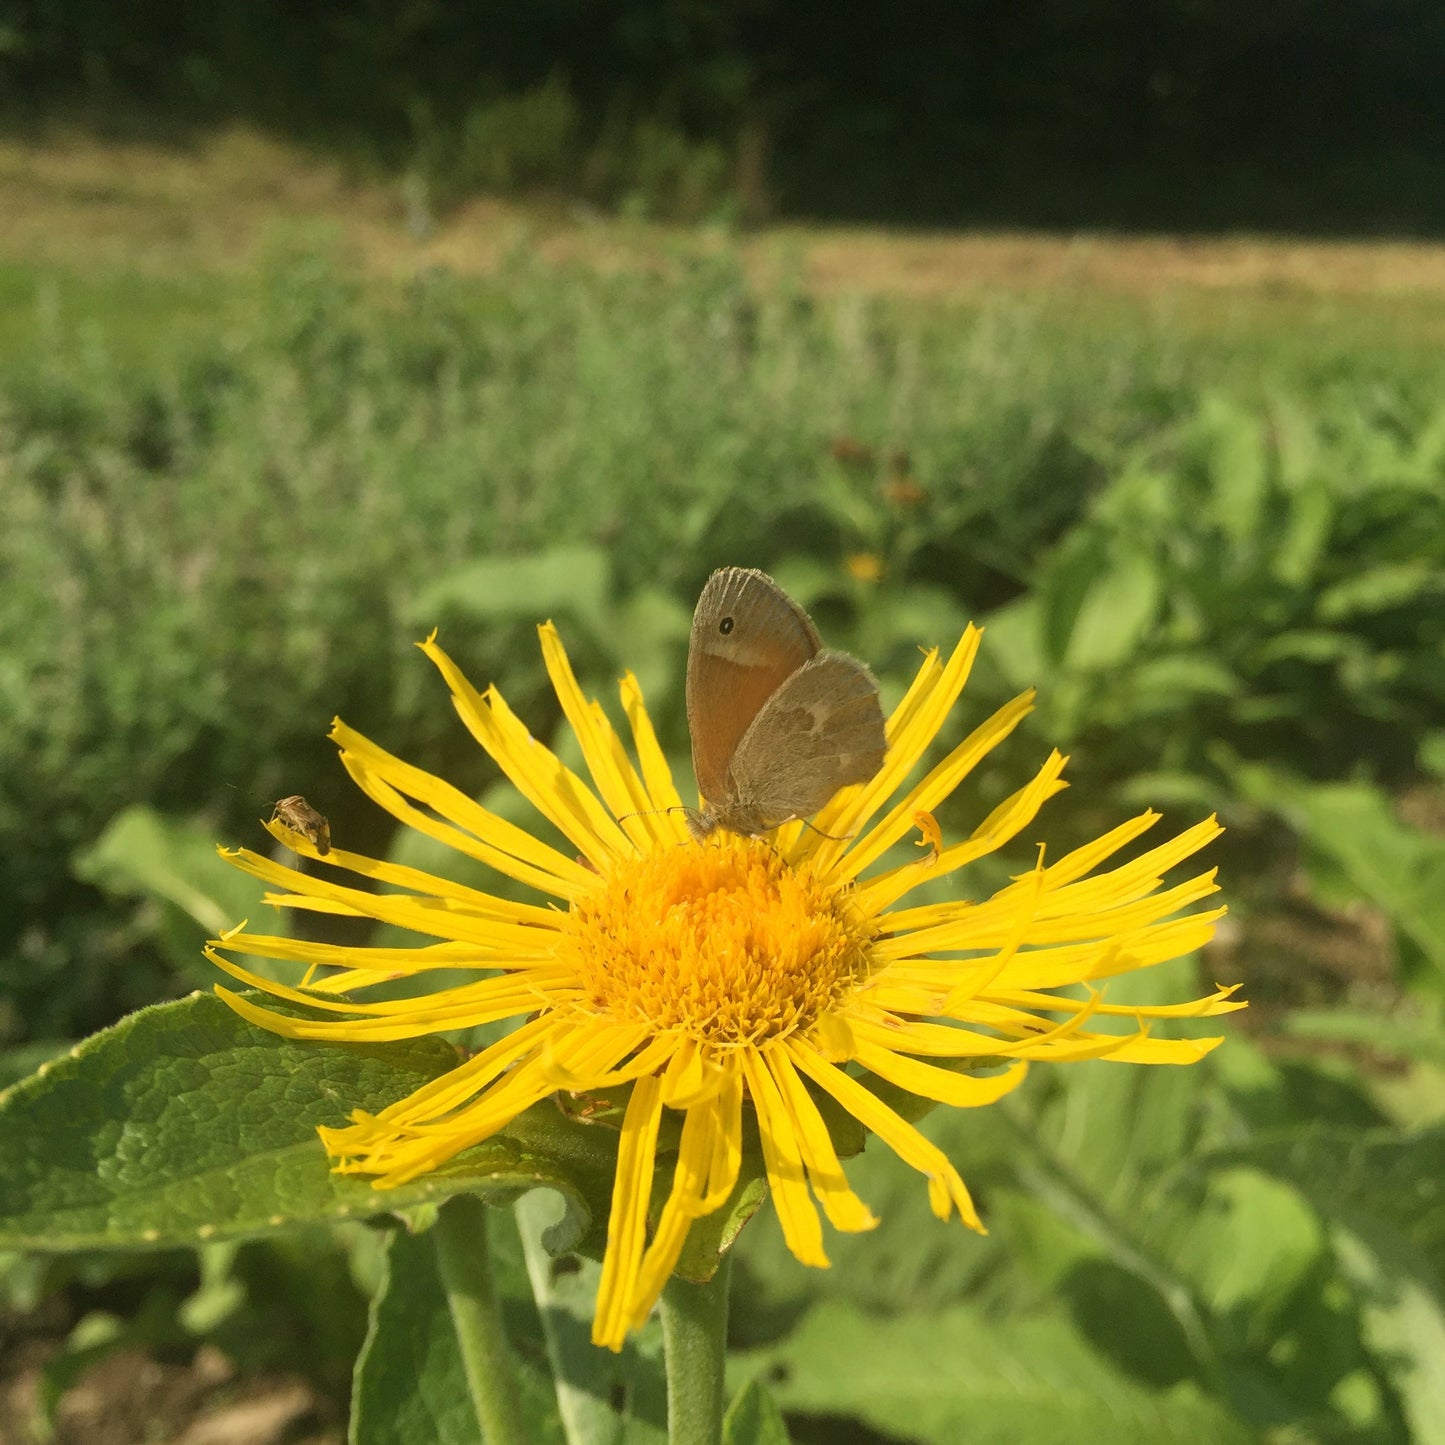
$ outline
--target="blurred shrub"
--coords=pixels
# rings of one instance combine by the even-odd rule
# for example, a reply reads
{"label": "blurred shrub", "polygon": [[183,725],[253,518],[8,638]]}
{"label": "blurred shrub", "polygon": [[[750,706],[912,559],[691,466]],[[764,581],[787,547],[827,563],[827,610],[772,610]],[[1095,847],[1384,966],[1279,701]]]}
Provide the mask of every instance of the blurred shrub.
{"label": "blurred shrub", "polygon": [[0,372],[0,712],[7,751],[0,804],[0,1039],[72,1037],[188,980],[174,953],[175,912],[137,909],[87,850],[122,810],[141,802],[223,839],[253,843],[274,799],[302,791],[357,848],[385,848],[387,825],[340,779],[324,732],[333,713],[477,792],[495,775],[459,732],[408,645],[432,627],[478,681],[497,680],[540,735],[556,720],[535,647],[534,621],[555,615],[589,680],[632,665],[647,684],[667,745],[685,754],[680,688],[690,603],[711,567],[736,561],[774,569],[838,643],[867,657],[889,686],[912,671],[918,643],[946,643],[969,617],[990,622],[978,702],[1042,682],[1041,732],[1075,747],[1085,798],[1107,799],[1145,767],[1137,800],[1215,807],[1235,794],[1236,761],[1276,759],[1304,779],[1397,785],[1422,772],[1415,745],[1441,717],[1442,418],[1426,367],[1341,374],[1332,358],[1282,352],[1271,400],[1243,399],[1235,370],[1145,326],[1109,330],[1008,300],[923,313],[852,298],[820,303],[787,284],[753,287],[730,255],[603,275],[542,266],[520,252],[497,275],[472,283],[433,273],[398,291],[370,290],[315,256],[275,265],[231,326],[159,364],[137,368],[88,338],[57,332],[41,366]]}
{"label": "blurred shrub", "polygon": [[733,166],[730,150],[718,141],[691,137],[682,127],[624,105],[613,105],[601,127],[587,128],[574,94],[564,79],[555,74],[542,83],[514,94],[504,94],[470,105],[458,121],[441,116],[422,101],[412,108],[414,143],[410,164],[432,208],[444,209],[479,194],[567,196],[642,218],[661,217],[689,222],[731,217]]}
{"label": "blurred shrub", "polygon": [[1185,418],[1119,455],[1109,485],[1036,570],[1034,590],[998,620],[1006,633],[1009,672],[1018,680],[1047,674],[1052,680],[1045,706],[1054,729],[1096,754],[1115,753],[1104,765],[1117,776],[1139,744],[1190,776],[1229,788],[1230,758],[1285,758],[1305,776],[1324,780],[1356,772],[1395,784],[1420,772],[1417,748],[1445,713],[1445,511],[1445,412],[1427,411],[1416,420],[1381,416],[1335,391],[1323,406],[1286,393],[1259,409],[1208,392]]}
{"label": "blurred shrub", "polygon": [[[242,11],[137,0],[121,9],[102,0],[19,0],[0,13],[0,114],[34,119],[77,105],[107,129],[141,106],[148,124],[242,119],[397,167],[416,166],[417,114],[427,113],[427,135],[480,165],[432,175],[449,199],[468,185],[535,184],[534,164],[554,165],[560,126],[589,153],[625,118],[640,164],[625,185],[579,189],[585,199],[690,206],[714,156],[729,157],[725,187],[742,205],[762,192],[795,214],[950,224],[1408,232],[1441,227],[1444,34],[1430,0],[1391,0],[1361,15],[1344,0],[1260,6],[1233,0],[1150,0],[1129,9],[1066,2],[1002,7],[923,2],[900,10],[772,4],[700,5],[682,0],[534,1],[523,10],[502,0],[436,0],[410,7],[254,0]],[[1280,68],[1291,69],[1290,105],[1280,106]],[[586,173],[571,163],[562,177],[571,195]]]}

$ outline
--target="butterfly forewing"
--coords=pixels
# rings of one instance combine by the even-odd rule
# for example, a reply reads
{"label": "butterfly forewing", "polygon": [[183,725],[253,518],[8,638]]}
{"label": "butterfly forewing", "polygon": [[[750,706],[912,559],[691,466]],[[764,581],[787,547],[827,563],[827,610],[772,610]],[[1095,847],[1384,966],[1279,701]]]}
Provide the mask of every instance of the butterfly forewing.
{"label": "butterfly forewing", "polygon": [[703,590],[693,617],[685,692],[695,775],[703,798],[717,802],[727,796],[729,764],[746,733],[775,691],[820,651],[821,642],[812,621],[768,576],[753,569],[727,568],[714,573]]}
{"label": "butterfly forewing", "polygon": [[815,813],[842,787],[870,779],[880,770],[886,750],[885,724],[876,683],[865,665],[842,653],[824,652],[793,673],[772,696],[765,716],[760,716],[739,742],[726,778],[725,796],[757,809],[762,829]]}

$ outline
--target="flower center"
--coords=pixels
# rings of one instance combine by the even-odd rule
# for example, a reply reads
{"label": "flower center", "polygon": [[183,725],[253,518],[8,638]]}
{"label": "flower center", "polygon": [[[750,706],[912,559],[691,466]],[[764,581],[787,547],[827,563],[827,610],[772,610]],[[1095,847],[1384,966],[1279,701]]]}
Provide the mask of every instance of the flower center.
{"label": "flower center", "polygon": [[804,1028],[869,974],[871,933],[845,892],[816,878],[805,865],[795,870],[763,841],[720,833],[704,843],[663,848],[614,869],[597,892],[573,905],[581,983],[588,1005],[617,1019],[645,1021],[659,1032],[676,1029],[715,1045],[758,1043]]}

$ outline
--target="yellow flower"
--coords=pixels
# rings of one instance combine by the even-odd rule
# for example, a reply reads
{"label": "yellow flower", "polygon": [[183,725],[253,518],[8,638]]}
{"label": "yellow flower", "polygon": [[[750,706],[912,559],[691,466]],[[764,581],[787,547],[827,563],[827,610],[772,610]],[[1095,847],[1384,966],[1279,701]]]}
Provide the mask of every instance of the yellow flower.
{"label": "yellow flower", "polygon": [[845,560],[845,568],[854,580],[865,583],[876,583],[883,577],[884,565],[881,558],[872,553],[862,552],[850,554]]}
{"label": "yellow flower", "polygon": [[[721,833],[691,843],[675,785],[631,675],[620,683],[636,763],[598,704],[583,697],[553,626],[540,629],[546,667],[592,777],[591,786],[529,734],[495,689],[479,695],[432,637],[421,647],[443,673],[462,721],[529,802],[566,837],[579,856],[561,852],[337,722],[332,735],[355,782],[399,821],[536,890],[546,902],[518,902],[333,847],[324,861],[391,889],[378,894],[286,868],[245,850],[230,856],[244,869],[285,891],[272,902],[393,923],[438,942],[414,948],[353,948],[233,931],[217,944],[231,954],[277,958],[309,966],[299,989],[267,981],[214,951],[210,957],[242,982],[334,1016],[305,1020],[273,1013],[219,989],[244,1017],[288,1037],[379,1042],[525,1018],[501,1040],[383,1112],[320,1133],[341,1170],[372,1175],[379,1189],[417,1177],[487,1137],[558,1088],[591,1092],[629,1082],[593,1340],[615,1350],[646,1317],[678,1259],[691,1223],[725,1203],[739,1175],[746,1111],[755,1117],[771,1193],[788,1246],[804,1264],[827,1265],[818,1205],[836,1230],[865,1231],[877,1221],[848,1184],[817,1103],[827,1095],[927,1178],[933,1212],[982,1228],[962,1178],[947,1158],[859,1077],[860,1069],[924,1098],[966,1108],[991,1103],[1021,1083],[1029,1060],[1194,1063],[1220,1041],[1150,1038],[1145,1019],[1209,1016],[1241,1007],[1225,988],[1193,1002],[1153,1007],[1113,1005],[1088,984],[1198,950],[1224,909],[1182,913],[1216,890],[1212,871],[1165,889],[1163,875],[1219,833],[1213,818],[1111,869],[1101,867],[1158,820],[1150,811],[1058,860],[1038,864],[987,900],[898,905],[921,882],[943,878],[1015,838],[1062,783],[1059,753],[963,840],[946,843],[931,812],[1032,708],[1029,692],[1002,707],[911,786],[904,787],[959,698],[981,638],[971,626],[946,662],[932,651],[888,723],[887,760],[872,782],[843,790],[812,822],[786,824],[766,840]],[[648,1206],[664,1109],[683,1114],[671,1191],[649,1230]],[[363,1003],[338,996],[407,976],[419,984],[414,998]],[[427,972],[476,968],[477,981],[427,992]],[[928,852],[882,867],[885,853],[919,829]],[[315,857],[303,838],[272,824],[277,837]],[[1094,1031],[1109,1016],[1127,1020],[1128,1033]]]}

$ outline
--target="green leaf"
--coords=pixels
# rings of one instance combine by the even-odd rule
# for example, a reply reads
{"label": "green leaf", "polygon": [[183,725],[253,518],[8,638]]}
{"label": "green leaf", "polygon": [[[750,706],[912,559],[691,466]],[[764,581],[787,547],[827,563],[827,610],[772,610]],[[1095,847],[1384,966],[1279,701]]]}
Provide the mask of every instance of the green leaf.
{"label": "green leaf", "polygon": [[373,1189],[366,1179],[335,1174],[314,1132],[318,1124],[341,1125],[355,1107],[377,1111],[456,1066],[457,1053],[435,1039],[373,1046],[293,1042],[254,1027],[214,996],[198,994],[131,1015],[0,1096],[0,1248],[162,1247],[257,1235],[300,1223],[331,1222],[436,1203],[461,1190],[492,1194],[548,1183],[570,1195],[584,1218],[605,1196],[616,1136],[569,1124],[547,1103],[514,1122],[515,1133],[491,1139],[417,1181],[386,1192]]}
{"label": "green leaf", "polygon": [[1361,646],[1360,640],[1348,633],[1316,629],[1293,629],[1275,634],[1271,634],[1248,652],[1248,660],[1251,667],[1257,669],[1295,661],[1316,665],[1329,665],[1359,653]]}
{"label": "green leaf", "polygon": [[1434,603],[1445,584],[1436,565],[1425,561],[1411,561],[1366,568],[1329,588],[1318,599],[1315,612],[1325,621],[1336,622],[1356,616],[1404,606],[1424,607]]}
{"label": "green leaf", "polygon": [[1216,1317],[1233,1313],[1259,1322],[1282,1314],[1296,1290],[1323,1262],[1325,1239],[1319,1216],[1295,1189],[1254,1168],[1234,1167],[1210,1174],[1204,1196],[1192,1207],[1176,1253],[1178,1266],[1196,1281],[1199,1294]]}
{"label": "green leaf", "polygon": [[605,550],[585,545],[565,545],[526,556],[485,558],[445,574],[418,593],[405,609],[405,618],[419,626],[432,626],[438,618],[450,617],[487,622],[518,619],[531,622],[563,614],[588,626],[611,614],[611,566]]}
{"label": "green leaf", "polygon": [[[849,1183],[879,1219],[876,1229],[858,1234],[828,1232],[826,1248],[833,1267],[822,1271],[802,1266],[789,1251],[770,1208],[740,1236],[734,1254],[731,1318],[735,1338],[755,1342],[776,1337],[813,1301],[838,1299],[887,1314],[941,1307],[974,1294],[1001,1268],[1007,1252],[1000,1233],[978,1236],[956,1220],[940,1222],[930,1207],[926,1180],[876,1140],[845,1168]],[[988,1196],[990,1224],[997,1221],[992,1209],[996,1183],[1016,1148],[1015,1135],[997,1109],[936,1112],[923,1122],[923,1132],[961,1166],[969,1186]]]}
{"label": "green leaf", "polygon": [[0,1052],[0,1091],[33,1073],[44,1065],[68,1052],[73,1045],[68,1041],[54,1040],[37,1040],[15,1045]]}
{"label": "green leaf", "polygon": [[1057,662],[1053,639],[1045,636],[1046,625],[1050,620],[1036,593],[1029,593],[988,614],[985,621],[988,644],[980,658],[980,664],[1001,670],[1015,688],[1033,685],[1038,679],[1049,675]]}
{"label": "green leaf", "polygon": [[1239,792],[1261,806],[1282,815],[1302,834],[1311,848],[1343,872],[1360,893],[1383,908],[1441,974],[1445,976],[1445,839],[1428,835],[1400,821],[1383,792],[1367,784],[1310,785],[1263,765],[1239,765],[1234,772]]}
{"label": "green leaf", "polygon": [[1221,393],[1208,393],[1202,396],[1195,425],[1204,435],[1208,451],[1209,480],[1214,504],[1214,518],[1237,547],[1257,539],[1269,486],[1268,454],[1261,420]]}
{"label": "green leaf", "polygon": [[1328,546],[1335,513],[1335,498],[1328,484],[1315,475],[1300,478],[1292,485],[1286,477],[1287,507],[1277,533],[1273,536],[1270,563],[1273,574],[1292,589],[1303,588],[1314,575]]}
{"label": "green leaf", "polygon": [[1438,779],[1445,779],[1445,729],[1428,732],[1420,741],[1418,752],[1420,766]]}
{"label": "green leaf", "polygon": [[1332,1010],[1302,1011],[1285,1015],[1279,1022],[1283,1031],[1295,1037],[1333,1043],[1344,1043],[1366,1047],[1384,1056],[1428,1064],[1438,1069],[1445,1068],[1445,1025],[1437,1018],[1373,1014],[1341,1008]]}
{"label": "green leaf", "polygon": [[761,1382],[754,1378],[739,1392],[728,1409],[723,1425],[723,1445],[789,1445],[789,1435],[781,1412],[773,1396]]}
{"label": "green leaf", "polygon": [[[381,1286],[372,1303],[369,1332],[355,1368],[349,1445],[483,1445],[430,1231],[416,1235],[398,1228],[389,1240]],[[532,1356],[512,1340],[520,1410],[529,1438],[539,1445],[563,1445],[565,1438],[545,1371],[522,1363]],[[509,1313],[508,1324],[515,1329],[519,1322]],[[506,1222],[506,1214],[493,1214],[496,1222]]]}
{"label": "green leaf", "polygon": [[593,1346],[590,1334],[601,1270],[598,1264],[588,1259],[555,1258],[545,1246],[557,1211],[556,1197],[536,1190],[516,1202],[515,1210],[527,1272],[540,1320],[541,1336],[555,1387],[556,1405],[569,1445],[667,1445],[666,1382],[662,1364],[661,1324],[654,1318],[617,1353]]}
{"label": "green leaf", "polygon": [[1445,1125],[1409,1133],[1316,1127],[1261,1135],[1244,1151],[1258,1167],[1291,1180],[1337,1228],[1337,1250],[1361,1304],[1366,1341],[1398,1394],[1415,1440],[1445,1439],[1445,1187]]}
{"label": "green leaf", "polygon": [[1414,1267],[1445,1277],[1445,1124],[1413,1131],[1350,1129],[1318,1125],[1261,1132],[1248,1146],[1221,1152],[1221,1156],[1245,1160],[1296,1185],[1326,1215],[1359,1230],[1367,1223],[1388,1227],[1419,1254]]}
{"label": "green leaf", "polygon": [[80,878],[115,893],[166,898],[213,935],[235,925],[238,916],[231,905],[256,898],[255,884],[218,856],[213,835],[186,822],[165,818],[149,807],[137,804],[118,813],[92,845],[75,855],[75,871]]}
{"label": "green leaf", "polygon": [[1157,616],[1160,597],[1160,579],[1153,561],[1143,555],[1127,554],[1114,558],[1088,589],[1074,618],[1064,660],[1069,668],[1085,670],[1111,667],[1133,656]]}
{"label": "green leaf", "polygon": [[264,887],[219,856],[213,830],[190,821],[165,817],[147,806],[139,805],[125,809],[114,817],[94,843],[74,856],[73,867],[77,876],[115,895],[162,900],[171,912],[156,930],[160,944],[176,967],[198,978],[211,969],[197,949],[195,924],[214,937],[260,908]]}
{"label": "green leaf", "polygon": [[1361,1305],[1363,1332],[1367,1345],[1387,1369],[1390,1383],[1398,1395],[1413,1440],[1424,1442],[1445,1438],[1445,1302],[1437,1280],[1420,1274],[1408,1252],[1399,1251],[1396,1241],[1367,1221],[1359,1232],[1340,1230],[1336,1247]]}
{"label": "green leaf", "polygon": [[941,1445],[1077,1445],[1081,1441],[1108,1441],[1110,1445],[1245,1445],[1255,1437],[1223,1404],[1209,1399],[1187,1384],[1163,1392],[1146,1389],[1101,1358],[1061,1317],[995,1320],[965,1306],[889,1319],[871,1317],[842,1303],[811,1311],[794,1335],[778,1346],[743,1357],[743,1365],[775,1381],[779,1403],[790,1412],[854,1416],[881,1433]]}
{"label": "green leaf", "polygon": [[1158,695],[1173,709],[1199,697],[1234,697],[1242,691],[1242,682],[1226,664],[1201,652],[1189,652],[1158,657],[1141,662],[1130,671],[1128,682],[1131,691],[1140,701],[1147,701]]}
{"label": "green leaf", "polygon": [[[695,1283],[705,1283],[712,1279],[723,1257],[768,1196],[768,1186],[760,1151],[755,1147],[745,1150],[739,1178],[727,1202],[714,1212],[693,1221],[674,1269],[675,1275]],[[654,1207],[658,1206],[672,1185],[670,1171],[659,1170],[655,1178]]]}

